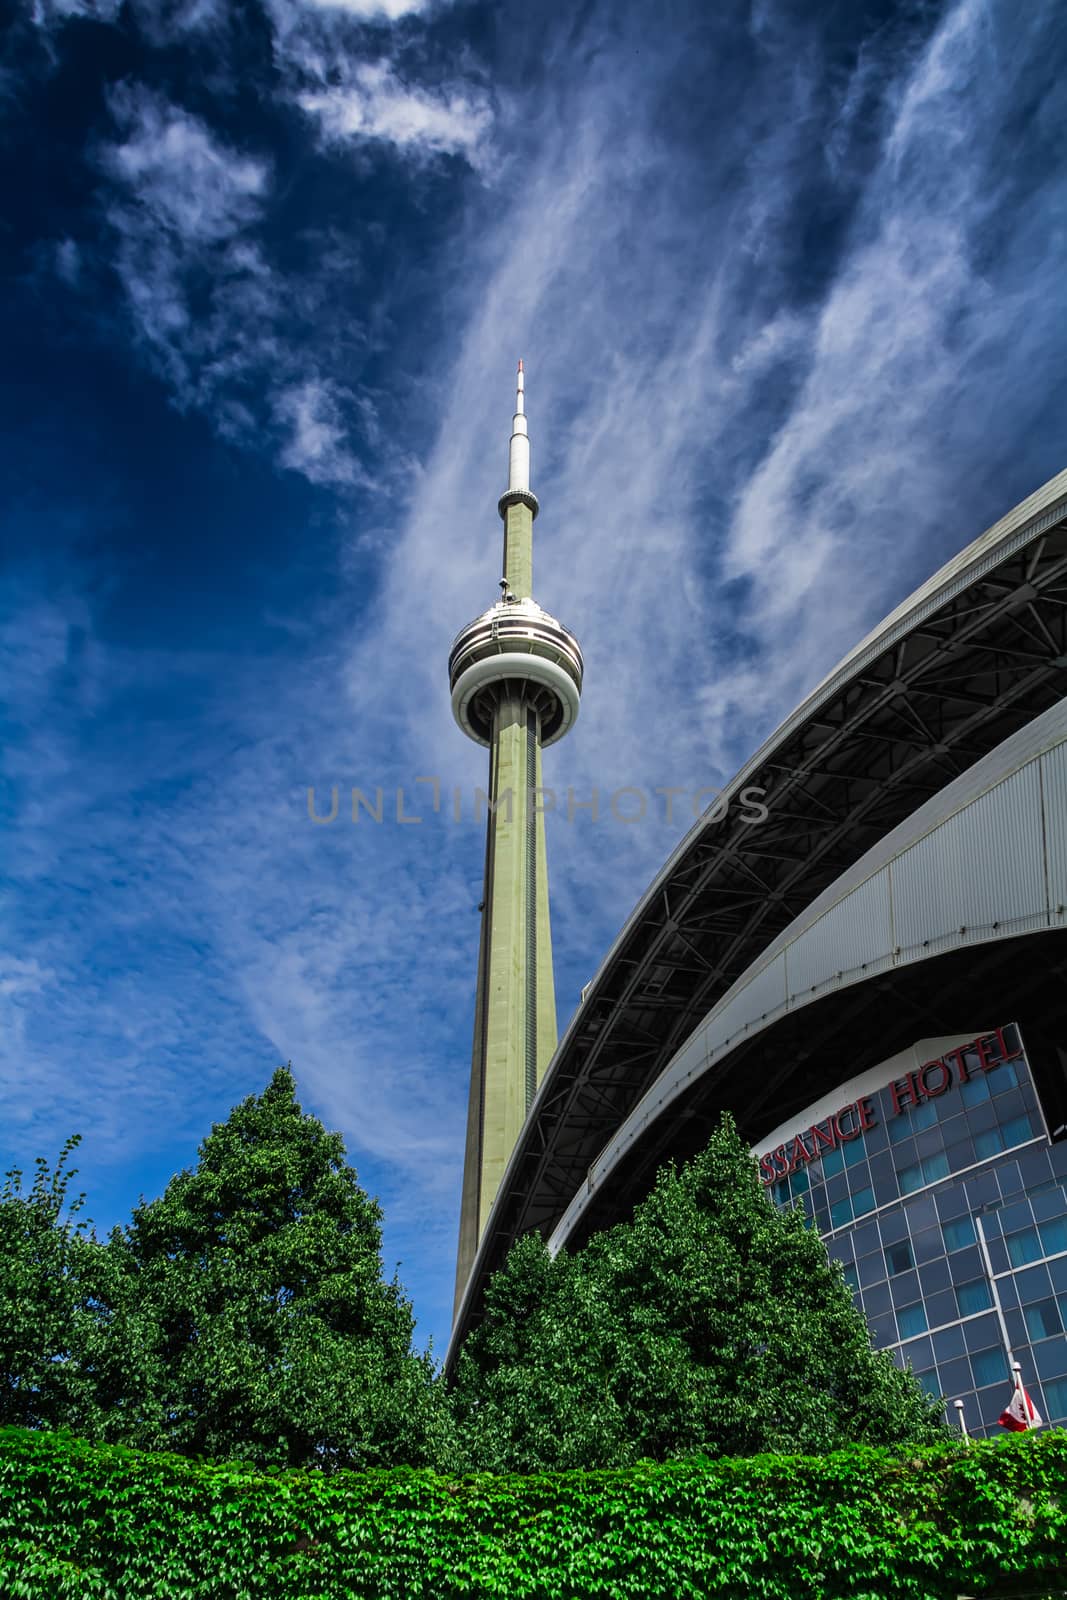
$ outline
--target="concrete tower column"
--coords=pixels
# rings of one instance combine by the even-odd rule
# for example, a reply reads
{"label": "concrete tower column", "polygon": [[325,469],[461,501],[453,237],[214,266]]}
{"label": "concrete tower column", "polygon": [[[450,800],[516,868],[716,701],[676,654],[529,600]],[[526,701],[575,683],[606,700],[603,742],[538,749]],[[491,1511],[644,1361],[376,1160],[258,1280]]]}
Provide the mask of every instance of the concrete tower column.
{"label": "concrete tower column", "polygon": [[539,505],[529,486],[529,450],[524,401],[524,377],[520,361],[517,400],[509,451],[509,482],[498,508],[504,521],[503,598],[457,636],[449,659],[453,712],[464,733],[489,748],[489,795],[483,900],[456,1286],[457,1306],[508,1161],[558,1040],[551,949],[544,815],[535,795],[542,788],[541,750],[564,735],[577,717],[583,673],[582,653],[574,636],[532,600],[532,527]]}

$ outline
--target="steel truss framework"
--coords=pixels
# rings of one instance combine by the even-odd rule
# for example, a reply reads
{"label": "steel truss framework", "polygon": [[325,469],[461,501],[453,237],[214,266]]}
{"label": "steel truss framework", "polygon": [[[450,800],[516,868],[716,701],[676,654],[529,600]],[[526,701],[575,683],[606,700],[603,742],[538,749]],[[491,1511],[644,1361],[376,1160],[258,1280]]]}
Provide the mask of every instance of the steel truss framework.
{"label": "steel truss framework", "polygon": [[[736,783],[763,787],[768,819],[758,825],[742,821],[742,808],[731,804],[724,819],[695,828],[642,902],[589,990],[549,1069],[497,1198],[449,1347],[450,1364],[467,1329],[478,1319],[483,1287],[516,1239],[536,1228],[546,1238],[562,1215],[595,1158],[704,1015],[770,943],[814,898],[891,829],[989,751],[1067,693],[1067,502],[1060,500],[1000,560],[988,561],[941,603],[920,606],[885,631],[884,647],[856,656],[855,670],[839,672],[747,767]],[[729,1096],[720,1078],[701,1092],[733,1108],[753,1141],[788,1113],[788,1086],[776,1081],[773,1102],[746,1089]],[[654,1155],[684,1145],[683,1126],[695,1120],[706,1127],[705,1106],[672,1108],[676,1139],[656,1138]],[[620,1206],[637,1197],[633,1181],[611,1186]],[[605,1226],[614,1202],[600,1201],[593,1225]],[[812,1100],[810,1072],[804,1071],[801,1105]],[[648,1163],[634,1159],[631,1170],[648,1175]]]}

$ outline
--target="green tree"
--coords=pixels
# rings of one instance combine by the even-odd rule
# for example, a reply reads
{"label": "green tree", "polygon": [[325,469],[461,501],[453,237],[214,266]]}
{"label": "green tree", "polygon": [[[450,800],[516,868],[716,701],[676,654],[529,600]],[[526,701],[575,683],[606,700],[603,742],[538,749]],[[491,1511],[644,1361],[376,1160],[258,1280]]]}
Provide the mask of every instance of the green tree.
{"label": "green tree", "polygon": [[429,1356],[411,1353],[413,1316],[398,1284],[381,1278],[381,1208],[361,1190],[340,1138],[299,1107],[291,1071],[278,1068],[263,1095],[246,1099],[202,1142],[197,1169],[175,1175],[160,1198],[135,1208],[129,1228],[112,1233],[114,1300],[105,1383],[111,1404],[106,1436],[131,1444],[198,1455],[241,1458],[265,1465],[370,1466],[437,1462],[446,1458],[450,1424]]}
{"label": "green tree", "polygon": [[631,1221],[595,1236],[582,1251],[552,1259],[536,1234],[517,1243],[487,1289],[485,1318],[464,1343],[457,1366],[454,1405],[464,1464],[483,1470],[516,1471],[626,1465],[643,1458],[775,1452],[820,1453],[852,1443],[891,1444],[929,1440],[941,1434],[940,1408],[885,1352],[875,1352],[840,1271],[799,1209],[778,1213],[764,1194],[753,1159],[726,1115],[703,1153],[680,1170],[668,1164]]}
{"label": "green tree", "polygon": [[43,1157],[37,1158],[32,1186],[25,1190],[21,1169],[8,1170],[0,1194],[0,1424],[47,1429],[75,1423],[92,1433],[99,1422],[98,1375],[105,1358],[107,1303],[112,1284],[110,1259],[86,1222],[78,1217],[85,1195],[68,1200],[68,1191],[77,1171],[67,1167],[67,1159],[80,1141],[76,1134],[66,1142],[52,1171]]}

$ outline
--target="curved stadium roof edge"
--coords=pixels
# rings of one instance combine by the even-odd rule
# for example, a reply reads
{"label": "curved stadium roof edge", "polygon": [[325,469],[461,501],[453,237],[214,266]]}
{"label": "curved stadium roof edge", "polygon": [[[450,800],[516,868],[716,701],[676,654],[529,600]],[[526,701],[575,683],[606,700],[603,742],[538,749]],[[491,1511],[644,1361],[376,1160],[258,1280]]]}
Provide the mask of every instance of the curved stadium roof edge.
{"label": "curved stadium roof edge", "polygon": [[[898,964],[939,956],[951,949],[1067,926],[1067,833],[1064,826],[1067,791],[1067,697],[991,752],[887,835],[781,933],[701,1021],[602,1150],[548,1241],[553,1253],[567,1243],[599,1184],[609,1181],[614,1167],[647,1129],[683,1096],[695,1078],[722,1065],[739,1042],[749,1042],[788,1008],[796,1010]],[[953,877],[972,878],[978,890],[950,929],[926,923],[923,944],[898,945],[893,905],[903,896],[925,900],[915,879],[927,869],[918,854],[941,829],[952,833],[946,856],[953,861]],[[975,920],[991,859],[1004,858],[1009,840],[1008,870],[996,884],[996,919]],[[798,952],[805,980],[794,993],[788,970],[790,952]],[[858,952],[855,935],[861,923],[868,931],[869,942]],[[988,818],[986,802],[996,795],[1000,816]],[[881,948],[869,937],[873,926],[881,936]],[[862,897],[859,916],[851,914]]]}
{"label": "curved stadium roof edge", "polygon": [[870,847],[979,758],[1067,692],[1067,475],[1064,470],[1027,498],[944,565],[855,646],[755,752],[723,791],[727,800],[758,779],[770,788],[772,822],[743,831],[705,816],[683,837],[621,928],[564,1032],[508,1165],[457,1315],[446,1363],[451,1364],[487,1279],[514,1239],[535,1227],[547,1236],[557,1226],[589,1166],[706,1013],[780,933]]}

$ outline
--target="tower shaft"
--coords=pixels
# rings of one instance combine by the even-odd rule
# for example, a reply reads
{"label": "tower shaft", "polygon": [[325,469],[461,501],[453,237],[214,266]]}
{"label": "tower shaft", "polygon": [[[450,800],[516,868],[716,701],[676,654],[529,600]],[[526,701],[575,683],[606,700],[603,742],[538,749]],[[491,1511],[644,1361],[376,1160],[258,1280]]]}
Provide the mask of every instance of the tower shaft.
{"label": "tower shaft", "polygon": [[463,1291],[484,1226],[532,1100],[558,1041],[553,977],[544,817],[540,802],[541,778],[540,714],[533,696],[518,682],[501,693],[493,716],[484,887],[457,1274],[457,1300]]}
{"label": "tower shaft", "polygon": [[532,595],[532,552],[533,514],[528,504],[517,502],[507,506],[505,514],[504,549],[504,578],[508,592],[518,599],[526,598]]}

